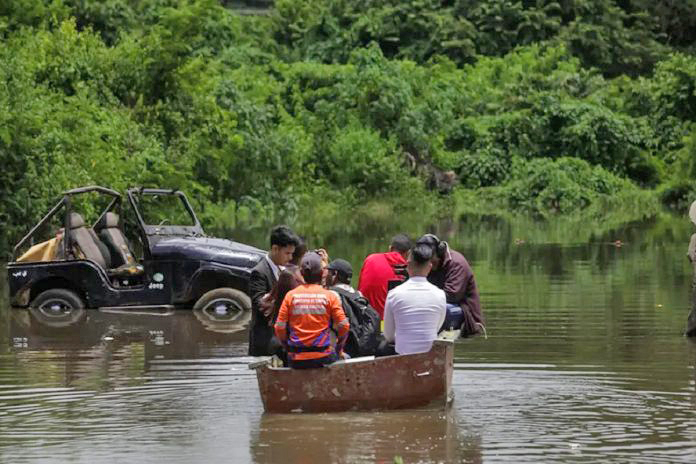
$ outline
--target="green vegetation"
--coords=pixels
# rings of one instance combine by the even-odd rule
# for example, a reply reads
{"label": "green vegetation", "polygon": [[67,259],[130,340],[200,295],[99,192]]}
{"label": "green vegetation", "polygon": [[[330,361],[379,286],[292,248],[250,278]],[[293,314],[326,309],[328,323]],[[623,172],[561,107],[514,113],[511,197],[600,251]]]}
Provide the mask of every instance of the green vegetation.
{"label": "green vegetation", "polygon": [[434,181],[444,171],[457,174],[457,198],[476,198],[475,204],[546,216],[589,211],[593,215],[610,204],[648,205],[637,210],[654,210],[657,200],[680,209],[696,195],[696,35],[696,0],[563,0],[345,1],[278,0],[268,15],[242,16],[212,0],[5,0],[0,6],[0,224],[0,250],[5,250],[66,188],[97,183],[120,189],[133,185],[180,187],[192,196],[206,224],[218,228],[241,217],[294,213],[307,207],[329,210],[378,198],[430,197],[426,187],[443,187]]}

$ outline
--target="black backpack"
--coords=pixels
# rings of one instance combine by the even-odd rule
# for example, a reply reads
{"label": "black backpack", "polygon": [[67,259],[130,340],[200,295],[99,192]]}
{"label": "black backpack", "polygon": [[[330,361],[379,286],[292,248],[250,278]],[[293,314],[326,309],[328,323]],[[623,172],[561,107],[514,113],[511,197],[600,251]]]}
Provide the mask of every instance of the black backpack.
{"label": "black backpack", "polygon": [[379,342],[380,334],[380,317],[376,310],[370,306],[369,302],[357,292],[353,293],[340,288],[333,287],[330,289],[339,294],[345,314],[349,321],[350,325],[350,330],[344,351],[352,357],[374,355]]}

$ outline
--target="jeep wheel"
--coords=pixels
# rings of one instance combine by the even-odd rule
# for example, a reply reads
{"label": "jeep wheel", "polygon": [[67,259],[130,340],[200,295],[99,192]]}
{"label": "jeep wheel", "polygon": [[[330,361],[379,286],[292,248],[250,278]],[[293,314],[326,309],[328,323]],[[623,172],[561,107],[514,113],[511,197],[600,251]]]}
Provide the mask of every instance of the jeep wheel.
{"label": "jeep wheel", "polygon": [[81,297],[71,290],[65,289],[50,289],[41,293],[31,302],[30,307],[35,315],[40,317],[44,321],[52,321],[58,324],[69,323],[73,323],[83,315],[85,304]]}
{"label": "jeep wheel", "polygon": [[201,296],[195,304],[193,309],[202,311],[207,313],[212,312],[220,315],[229,314],[234,314],[251,310],[251,302],[249,297],[244,293],[238,290],[230,288],[219,288],[207,292]]}

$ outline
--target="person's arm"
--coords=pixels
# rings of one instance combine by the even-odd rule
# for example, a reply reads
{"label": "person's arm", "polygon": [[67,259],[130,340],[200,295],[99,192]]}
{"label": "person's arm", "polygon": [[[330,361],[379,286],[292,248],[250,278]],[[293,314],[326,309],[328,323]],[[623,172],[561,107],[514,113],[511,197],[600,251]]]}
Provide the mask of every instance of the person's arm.
{"label": "person's arm", "polygon": [[260,302],[264,295],[270,291],[270,288],[267,288],[267,282],[265,277],[262,273],[255,269],[253,269],[251,274],[249,282],[249,296],[251,300],[252,304],[252,308],[257,309],[259,308]]}
{"label": "person's arm", "polygon": [[447,303],[456,304],[460,304],[466,295],[467,282],[470,273],[467,270],[461,263],[452,261],[445,276],[445,281],[442,289],[445,292]]}
{"label": "person's arm", "polygon": [[334,330],[337,332],[336,353],[340,355],[342,354],[348,335],[350,328],[350,323],[343,310],[340,298],[336,293],[332,292],[329,298],[329,311],[331,315]]}
{"label": "person's arm", "polygon": [[385,305],[384,318],[384,336],[387,342],[395,342],[395,322],[393,309],[394,301],[393,297],[393,293],[388,293]]}
{"label": "person's arm", "polygon": [[287,294],[281,305],[276,322],[274,326],[274,331],[276,336],[282,345],[285,345],[287,338],[287,325],[289,317],[289,299]]}
{"label": "person's arm", "polygon": [[466,311],[468,312],[475,323],[479,323],[483,325],[483,319],[479,293],[473,272],[467,262],[453,262],[446,276],[445,284],[443,289],[445,293],[447,303],[458,304]]}

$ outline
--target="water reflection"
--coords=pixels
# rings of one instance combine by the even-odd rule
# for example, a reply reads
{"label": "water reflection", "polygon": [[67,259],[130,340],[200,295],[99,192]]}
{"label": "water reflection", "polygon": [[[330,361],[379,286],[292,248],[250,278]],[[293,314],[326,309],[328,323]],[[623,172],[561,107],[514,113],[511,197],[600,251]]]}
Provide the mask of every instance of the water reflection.
{"label": "water reflection", "polygon": [[152,364],[164,359],[197,359],[208,356],[239,356],[245,354],[246,330],[250,313],[219,314],[192,310],[139,312],[125,311],[78,310],[67,313],[53,313],[32,309],[11,309],[9,325],[11,343],[18,360],[31,363],[34,369],[40,364],[45,364],[45,368],[53,372],[65,372],[60,385],[97,389],[112,388],[124,383],[132,386],[134,374],[141,377],[149,371]]}
{"label": "water reflection", "polygon": [[411,411],[367,414],[345,413],[340,414],[290,415],[263,415],[257,430],[253,431],[251,447],[253,459],[260,463],[363,462],[392,463],[397,456],[407,457],[406,462],[481,462],[481,443],[479,437],[463,437],[459,430],[456,409],[445,412]]}
{"label": "water reflection", "polygon": [[[396,455],[408,462],[696,462],[696,344],[681,337],[688,309],[691,272],[683,254],[691,232],[689,222],[667,216],[636,223],[542,223],[506,221],[492,216],[467,216],[439,223],[365,225],[358,220],[337,231],[299,230],[336,256],[351,260],[356,271],[366,254],[385,248],[392,233],[433,230],[465,254],[475,269],[488,322],[489,338],[458,341],[453,383],[456,397],[452,410],[446,414],[423,411],[277,416],[264,415],[254,373],[248,370],[246,319],[216,314],[181,311],[142,314],[89,311],[58,315],[0,308],[0,462],[113,462],[115,454],[131,456],[134,462],[392,462]],[[240,240],[264,247],[267,233],[265,228],[234,233]]]}

